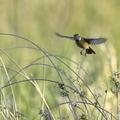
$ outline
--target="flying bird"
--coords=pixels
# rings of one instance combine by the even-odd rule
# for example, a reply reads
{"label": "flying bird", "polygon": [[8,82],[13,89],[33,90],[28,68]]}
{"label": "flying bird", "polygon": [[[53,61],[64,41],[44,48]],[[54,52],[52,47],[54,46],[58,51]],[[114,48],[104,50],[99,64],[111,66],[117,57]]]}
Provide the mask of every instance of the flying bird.
{"label": "flying bird", "polygon": [[85,50],[85,56],[87,56],[87,54],[96,54],[94,50],[89,46],[92,45],[96,45],[101,44],[107,41],[107,39],[105,38],[86,38],[82,37],[78,34],[74,34],[72,37],[68,36],[61,35],[57,33],[55,33],[57,36],[65,38],[68,38],[75,41],[76,45],[81,48],[83,49],[80,51],[81,56],[82,54],[83,56],[83,50]]}

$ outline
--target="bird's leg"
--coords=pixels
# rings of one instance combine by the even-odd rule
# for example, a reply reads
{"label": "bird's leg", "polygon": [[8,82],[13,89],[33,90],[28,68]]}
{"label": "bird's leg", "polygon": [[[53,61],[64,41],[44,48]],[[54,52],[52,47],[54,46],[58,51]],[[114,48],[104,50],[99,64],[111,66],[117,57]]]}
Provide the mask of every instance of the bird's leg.
{"label": "bird's leg", "polygon": [[82,55],[84,54],[82,53],[84,49],[83,48],[80,52],[81,56]]}
{"label": "bird's leg", "polygon": [[87,52],[85,52],[85,56],[87,57]]}

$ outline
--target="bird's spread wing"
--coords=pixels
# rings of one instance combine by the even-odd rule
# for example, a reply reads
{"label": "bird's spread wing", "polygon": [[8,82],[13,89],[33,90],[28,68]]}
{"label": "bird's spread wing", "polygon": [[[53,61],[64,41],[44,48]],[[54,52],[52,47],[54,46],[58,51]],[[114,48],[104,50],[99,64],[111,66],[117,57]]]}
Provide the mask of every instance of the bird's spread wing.
{"label": "bird's spread wing", "polygon": [[90,44],[93,45],[101,44],[107,41],[107,39],[105,38],[84,38],[85,41]]}
{"label": "bird's spread wing", "polygon": [[55,33],[57,36],[65,38],[68,38],[72,40],[75,40],[74,37],[64,36],[57,33]]}

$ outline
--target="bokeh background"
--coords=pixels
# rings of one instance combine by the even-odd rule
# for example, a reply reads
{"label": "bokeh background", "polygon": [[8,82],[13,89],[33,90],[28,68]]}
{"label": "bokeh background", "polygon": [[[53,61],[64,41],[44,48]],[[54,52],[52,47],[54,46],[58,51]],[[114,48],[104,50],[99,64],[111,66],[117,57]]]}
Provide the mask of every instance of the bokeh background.
{"label": "bokeh background", "polygon": [[[71,59],[75,61],[83,67],[90,75],[97,84],[101,91],[107,89],[109,90],[110,86],[109,87],[110,81],[109,76],[111,76],[113,72],[119,70],[120,58],[120,31],[120,0],[77,0],[79,1],[71,0],[13,0],[5,1],[7,0],[0,0],[0,33],[10,33],[22,36],[34,42],[38,45],[44,50],[50,52],[51,54],[63,56]],[[95,55],[81,56],[79,52],[81,49],[77,47],[75,43],[67,39],[60,38],[55,35],[55,32],[65,35],[71,36],[77,33],[84,37],[90,37],[94,38],[99,37],[104,37],[108,39],[107,43],[97,46],[90,46],[95,50],[97,54]],[[22,67],[23,67],[35,59],[43,55],[43,53],[38,51],[26,49],[17,49],[13,50],[7,50],[6,52]],[[8,36],[4,36],[0,35],[0,48],[5,49],[3,48],[8,48],[18,46],[31,46],[31,44],[21,39],[13,37]],[[24,96],[19,99],[21,105],[25,106],[25,104],[29,106],[29,102],[26,104],[28,100],[33,101],[38,98],[36,97],[33,99],[32,93],[34,93],[32,89],[29,89],[29,93],[26,89],[26,85],[22,83],[23,84],[16,89]],[[34,77],[40,78],[44,73],[33,67],[30,73],[28,70],[28,74],[32,73]],[[51,77],[53,79],[58,77],[53,73],[55,72],[46,68],[45,71],[45,77],[47,78]],[[6,66],[13,67],[11,62],[5,56],[1,51],[0,55],[4,62]],[[77,66],[68,61],[65,62],[73,69],[77,71]],[[82,78],[90,84],[91,84],[85,75],[86,74],[81,74]],[[66,70],[58,61],[54,61],[61,69]],[[67,74],[73,77],[71,71],[67,71]],[[24,114],[26,108],[26,113],[28,112],[26,107],[23,108]],[[52,96],[48,91],[49,97],[46,95],[48,98]],[[37,105],[33,104],[32,107],[34,106],[37,107]],[[46,86],[46,87],[50,88],[50,85]],[[28,89],[30,85],[29,83]],[[27,91],[28,93],[24,92]]]}
{"label": "bokeh background", "polygon": [[[58,0],[39,0],[31,1],[23,0],[21,1],[11,0],[9,1],[1,1],[0,4],[0,13],[1,17],[0,22],[1,22],[0,26],[0,30],[1,32],[18,34],[31,40],[32,40],[45,50],[50,52],[54,54],[62,55],[68,57],[69,57],[81,63],[81,61],[89,61],[89,63],[101,63],[98,61],[100,61],[104,59],[110,60],[108,59],[114,59],[118,60],[120,47],[119,46],[120,43],[119,38],[120,17],[119,16],[119,2],[118,0],[116,1],[112,0],[108,1],[107,0],[103,1],[98,0],[96,1],[83,1],[85,0],[76,1],[68,0],[70,1]],[[57,32],[64,35],[68,35],[72,36],[73,34],[77,33],[84,37],[101,37],[99,36],[105,37],[108,39],[107,43],[98,47],[93,45],[93,49],[96,51],[97,55],[90,55],[90,56],[86,58],[79,55],[80,48],[77,48],[73,41],[70,41],[66,39],[62,39],[55,36],[54,32]],[[1,45],[3,44],[7,44],[8,41],[5,41],[1,40]],[[117,66],[111,66],[115,68],[111,70],[115,70]]]}

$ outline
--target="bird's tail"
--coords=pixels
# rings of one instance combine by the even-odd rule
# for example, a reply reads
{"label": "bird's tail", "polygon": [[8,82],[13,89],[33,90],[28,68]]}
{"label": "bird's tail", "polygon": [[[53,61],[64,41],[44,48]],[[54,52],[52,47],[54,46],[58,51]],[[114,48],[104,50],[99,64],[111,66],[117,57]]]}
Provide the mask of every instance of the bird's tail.
{"label": "bird's tail", "polygon": [[97,54],[91,49],[93,48],[88,47],[90,48],[86,49],[86,54]]}

